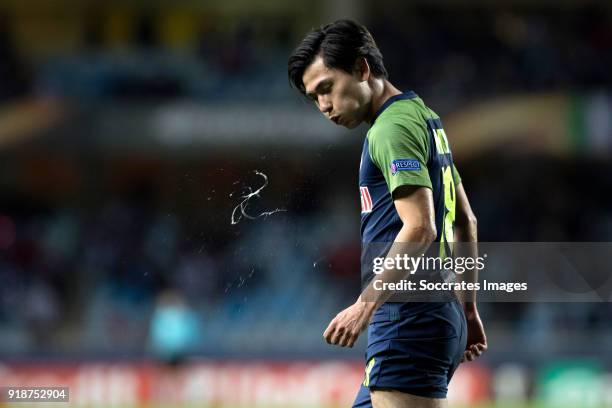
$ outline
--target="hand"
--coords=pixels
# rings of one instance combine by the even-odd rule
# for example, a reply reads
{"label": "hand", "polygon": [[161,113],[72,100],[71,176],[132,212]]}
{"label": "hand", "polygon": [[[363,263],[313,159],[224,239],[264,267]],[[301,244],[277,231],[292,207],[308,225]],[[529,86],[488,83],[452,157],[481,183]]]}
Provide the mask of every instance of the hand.
{"label": "hand", "polygon": [[359,300],[357,302],[337,314],[335,318],[329,324],[323,335],[327,343],[334,345],[338,345],[342,347],[352,347],[357,340],[359,335],[367,326],[374,310],[374,304],[370,302],[363,302]]}
{"label": "hand", "polygon": [[472,361],[481,356],[483,352],[487,350],[488,346],[486,337],[483,325],[477,310],[475,306],[471,307],[466,307],[465,311],[466,315],[468,333],[467,340],[466,349],[462,358],[461,362]]}

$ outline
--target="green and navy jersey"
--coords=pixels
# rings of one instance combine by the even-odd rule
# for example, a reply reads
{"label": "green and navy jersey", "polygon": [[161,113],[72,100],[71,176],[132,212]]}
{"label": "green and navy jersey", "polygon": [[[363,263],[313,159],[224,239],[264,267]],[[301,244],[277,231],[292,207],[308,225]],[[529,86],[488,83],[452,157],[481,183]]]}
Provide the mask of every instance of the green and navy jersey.
{"label": "green and navy jersey", "polygon": [[361,201],[361,237],[364,244],[379,242],[393,243],[403,224],[394,206],[393,193],[398,187],[405,185],[428,187],[432,190],[435,209],[435,218],[437,233],[436,241],[440,242],[441,256],[450,255],[454,232],[455,206],[455,186],[460,183],[460,177],[454,165],[450,148],[439,116],[426,106],[414,92],[410,91],[389,98],[378,111],[365,139],[360,163],[359,182]]}

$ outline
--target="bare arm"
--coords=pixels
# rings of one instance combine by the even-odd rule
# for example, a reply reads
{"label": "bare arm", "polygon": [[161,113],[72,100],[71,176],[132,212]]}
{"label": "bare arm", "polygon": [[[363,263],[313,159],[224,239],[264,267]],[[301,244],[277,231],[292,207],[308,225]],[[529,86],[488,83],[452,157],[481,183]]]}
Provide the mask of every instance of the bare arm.
{"label": "bare arm", "polygon": [[[393,258],[397,255],[419,256],[424,253],[435,239],[437,235],[435,221],[432,191],[427,187],[401,186],[394,193],[394,205],[403,225],[395,239],[393,245],[388,253],[386,258]],[[369,303],[369,307],[374,311],[391,296],[391,292],[372,289],[374,280],[362,291],[359,300]],[[386,269],[377,279],[383,282],[398,282],[409,274],[407,270]]]}
{"label": "bare arm", "polygon": [[[455,255],[476,258],[478,255],[477,240],[477,220],[471,207],[462,183],[456,187],[456,209],[455,232],[455,241],[458,243]],[[488,347],[485,331],[477,309],[476,296],[476,291],[472,291],[464,294],[463,304],[468,326],[468,338],[463,361],[472,361],[481,355]],[[468,282],[478,282],[478,272],[475,268],[466,270],[461,278]]]}
{"label": "bare arm", "polygon": [[[477,239],[477,220],[472,210],[470,205],[462,183],[456,187],[456,209],[455,232],[455,241],[459,243],[456,247],[455,255],[460,256],[473,257],[474,259],[478,256]],[[465,308],[476,308],[476,292],[472,290],[463,301]],[[476,270],[472,268],[466,271],[463,277],[467,282],[477,282],[478,278]]]}
{"label": "bare arm", "polygon": [[[396,254],[414,256],[424,253],[436,237],[436,231],[432,191],[428,187],[410,186],[401,186],[394,191],[394,204],[403,225],[396,237],[393,245],[386,257],[393,258]],[[331,344],[352,347],[360,334],[365,328],[376,309],[393,294],[389,291],[374,290],[373,285],[374,279],[363,291],[355,303],[341,312],[333,319],[324,333],[325,340]],[[410,273],[406,270],[387,269],[376,278],[385,282],[398,282]]]}

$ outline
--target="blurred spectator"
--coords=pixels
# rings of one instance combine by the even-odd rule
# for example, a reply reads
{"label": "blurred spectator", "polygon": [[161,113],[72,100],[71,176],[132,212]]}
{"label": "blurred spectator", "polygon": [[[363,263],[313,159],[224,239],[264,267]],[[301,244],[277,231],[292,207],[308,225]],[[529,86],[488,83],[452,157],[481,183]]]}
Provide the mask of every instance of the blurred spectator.
{"label": "blurred spectator", "polygon": [[183,359],[186,353],[194,350],[198,343],[200,336],[199,320],[196,314],[188,305],[180,292],[173,290],[166,290],[159,295],[151,320],[150,331],[150,344],[154,353],[161,359],[168,362],[177,363]]}

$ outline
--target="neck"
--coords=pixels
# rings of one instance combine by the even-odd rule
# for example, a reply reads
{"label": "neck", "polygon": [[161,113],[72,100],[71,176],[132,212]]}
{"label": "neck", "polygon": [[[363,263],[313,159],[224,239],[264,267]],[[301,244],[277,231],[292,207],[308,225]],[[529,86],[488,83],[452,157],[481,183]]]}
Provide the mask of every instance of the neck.
{"label": "neck", "polygon": [[402,93],[386,79],[375,79],[372,85],[373,94],[371,104],[366,121],[371,124],[372,124],[375,115],[386,101],[391,97]]}

